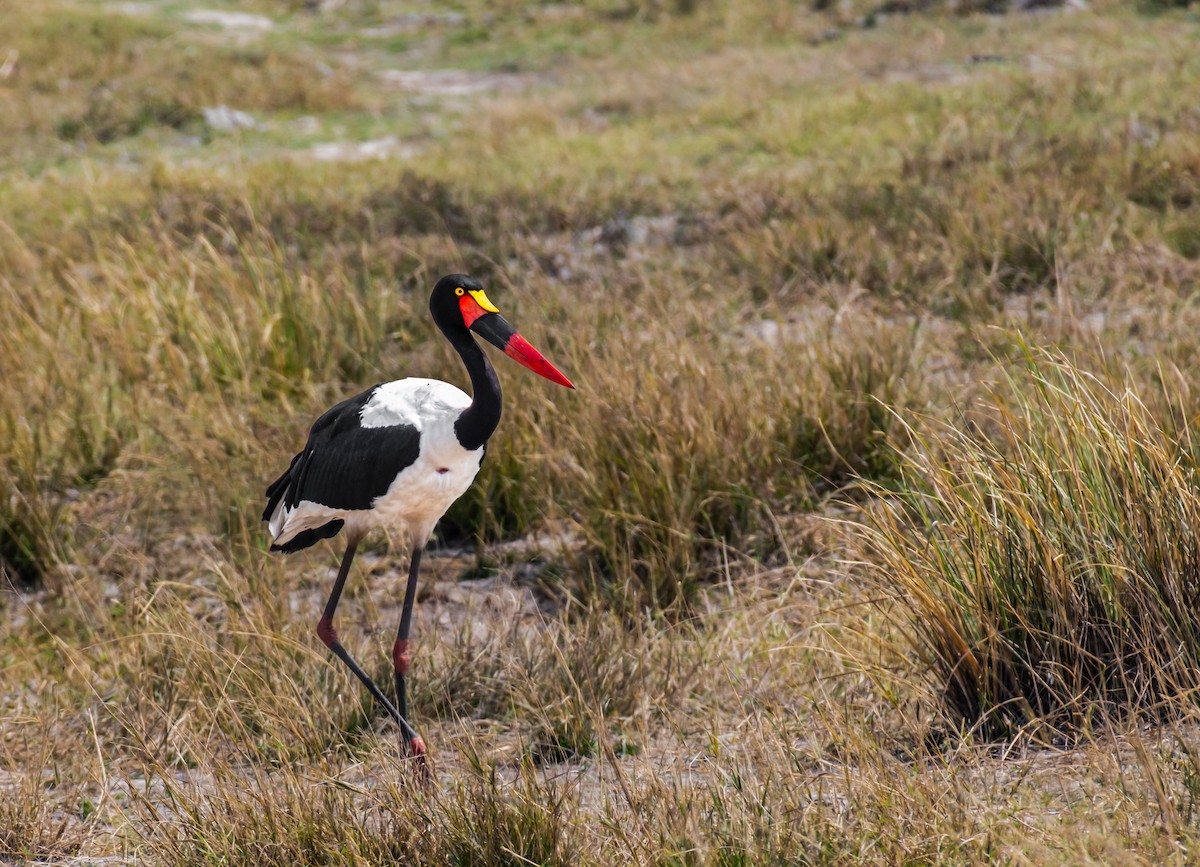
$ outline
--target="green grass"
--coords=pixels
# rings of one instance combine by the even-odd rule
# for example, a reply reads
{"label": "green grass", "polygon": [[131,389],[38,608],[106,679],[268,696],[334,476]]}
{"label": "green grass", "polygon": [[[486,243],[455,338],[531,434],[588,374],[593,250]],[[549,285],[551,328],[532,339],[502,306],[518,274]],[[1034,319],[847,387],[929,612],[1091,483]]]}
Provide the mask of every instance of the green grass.
{"label": "green grass", "polygon": [[[114,11],[60,0],[0,10],[0,621],[0,859],[183,864],[493,864],[1184,863],[1200,839],[1196,717],[1195,370],[1200,363],[1195,12],[1097,1],[1086,12],[990,15],[947,4],[864,20],[876,4],[593,2],[561,7],[467,0],[428,20],[424,5],[356,0],[311,12],[290,1],[238,4],[273,24],[253,33],[188,21],[173,2]],[[560,390],[499,359],[506,413],[475,487],[448,515],[424,567],[414,627],[412,717],[432,747],[437,785],[415,788],[392,727],[313,634],[341,550],[336,543],[285,559],[267,553],[260,497],[323,408],[374,383],[411,374],[466,381],[426,314],[431,284],[455,270],[477,274],[505,315],[580,386]],[[403,549],[380,533],[358,559],[338,620],[347,647],[384,682],[405,579]],[[398,88],[380,72],[460,69],[479,91],[462,95]],[[394,138],[387,159],[315,161],[311,146]],[[223,104],[253,114],[256,127],[223,133],[203,124],[202,109]]]}

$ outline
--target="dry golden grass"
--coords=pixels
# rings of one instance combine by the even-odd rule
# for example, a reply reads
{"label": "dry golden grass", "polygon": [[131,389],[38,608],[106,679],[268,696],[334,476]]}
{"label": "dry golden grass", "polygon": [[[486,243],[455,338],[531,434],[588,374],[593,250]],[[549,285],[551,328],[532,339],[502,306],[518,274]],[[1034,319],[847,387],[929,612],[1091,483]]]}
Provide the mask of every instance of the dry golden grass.
{"label": "dry golden grass", "polygon": [[[1013,380],[1003,383],[1012,396],[992,399],[979,418],[913,433],[914,447],[905,488],[893,501],[885,495],[864,535],[886,594],[894,594],[906,639],[933,674],[937,695],[957,724],[974,728],[986,739],[1069,739],[1122,717],[1170,718],[1191,705],[1198,690],[1200,577],[1194,529],[1198,522],[1194,448],[1187,413],[1179,413],[1182,429],[1164,429],[1128,379],[1109,384],[1059,358],[1031,354]],[[995,429],[981,438],[979,427]]]}
{"label": "dry golden grass", "polygon": [[[349,3],[313,14],[283,2],[245,5],[272,25],[250,34],[194,23],[166,3],[117,12],[67,2],[0,9],[0,568],[0,860],[180,864],[493,864],[1188,863],[1200,841],[1194,507],[1200,163],[1195,12],[1097,2],[1089,12],[985,16],[951,4],[865,21],[869,6],[710,2],[462,5],[462,16],[412,21],[390,3]],[[339,551],[324,546],[286,560],[269,554],[258,518],[262,490],[320,410],[371,383],[411,374],[463,381],[457,360],[427,321],[427,292],[439,275],[464,269],[484,279],[495,302],[580,385],[570,395],[502,366],[507,412],[476,486],[448,515],[424,576],[415,622],[414,715],[432,746],[438,783],[413,787],[395,732],[312,633]],[[360,556],[340,617],[349,649],[383,676],[405,573],[402,553],[379,538]],[[314,160],[312,143],[394,137],[408,156],[362,163]],[[470,94],[398,91],[380,69],[466,69]],[[209,129],[198,112],[218,103],[252,112],[257,129]],[[964,658],[995,677],[962,678]]]}

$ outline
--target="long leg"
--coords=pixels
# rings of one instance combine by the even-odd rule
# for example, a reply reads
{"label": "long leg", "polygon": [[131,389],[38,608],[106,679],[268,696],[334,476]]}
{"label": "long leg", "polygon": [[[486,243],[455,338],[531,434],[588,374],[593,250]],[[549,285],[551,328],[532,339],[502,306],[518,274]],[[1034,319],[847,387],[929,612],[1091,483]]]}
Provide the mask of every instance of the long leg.
{"label": "long leg", "polygon": [[325,645],[341,660],[364,685],[400,727],[404,736],[410,743],[414,740],[420,740],[409,725],[402,712],[393,705],[373,681],[342,646],[332,622],[359,541],[357,537],[350,536],[337,578],[317,627],[317,634]]}
{"label": "long leg", "polygon": [[[418,574],[423,548],[418,544],[413,547],[401,619],[396,640],[393,647],[393,657],[396,688],[399,711],[402,717],[407,717],[407,702],[405,678],[411,662],[411,655],[409,649],[409,636]],[[426,750],[423,740],[408,727],[404,732],[410,752],[420,760],[424,761]]]}

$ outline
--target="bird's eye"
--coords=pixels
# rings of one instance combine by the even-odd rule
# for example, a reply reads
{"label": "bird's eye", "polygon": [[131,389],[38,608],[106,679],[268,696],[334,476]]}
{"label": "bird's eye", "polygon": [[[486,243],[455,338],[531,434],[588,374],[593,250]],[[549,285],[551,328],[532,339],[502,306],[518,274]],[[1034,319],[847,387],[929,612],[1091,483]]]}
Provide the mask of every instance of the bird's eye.
{"label": "bird's eye", "polygon": [[457,287],[455,290],[456,296],[460,296],[464,295],[464,289],[461,287]]}

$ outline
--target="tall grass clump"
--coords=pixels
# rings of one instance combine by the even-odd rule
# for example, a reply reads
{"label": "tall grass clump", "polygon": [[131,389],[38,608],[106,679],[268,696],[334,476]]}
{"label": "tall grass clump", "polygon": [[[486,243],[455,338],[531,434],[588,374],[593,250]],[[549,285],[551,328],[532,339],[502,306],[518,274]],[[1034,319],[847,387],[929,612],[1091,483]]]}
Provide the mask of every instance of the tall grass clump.
{"label": "tall grass clump", "polygon": [[[882,480],[894,474],[890,449],[884,448],[894,417],[877,410],[884,403],[909,404],[922,377],[912,364],[920,349],[919,334],[903,325],[869,331],[861,320],[816,313],[813,323],[772,323],[771,340],[748,336],[727,342],[697,326],[698,337],[688,341],[657,332],[627,341],[591,388],[596,396],[576,411],[571,446],[572,474],[565,473],[561,490],[571,492],[585,544],[590,583],[583,591],[638,609],[685,612],[708,581],[729,575],[731,564],[771,562],[786,551],[773,515],[811,506],[823,495],[859,474]],[[637,367],[627,367],[624,358],[638,358]],[[814,337],[824,327],[831,337]]]}
{"label": "tall grass clump", "polygon": [[70,816],[56,815],[49,795],[52,785],[31,775],[20,775],[15,778],[6,770],[0,796],[0,863],[28,863],[35,859],[59,860],[77,853],[85,835],[80,823]]}
{"label": "tall grass clump", "polygon": [[863,531],[873,554],[875,576],[895,597],[895,611],[907,643],[927,667],[949,717],[988,738],[1073,736],[1117,713],[1161,713],[1200,684],[1200,486],[1189,429],[1167,430],[1130,385],[1116,386],[1059,358],[1031,357],[1008,383],[1008,398],[993,388],[984,421],[912,430],[918,447],[904,465],[905,492],[872,512]]}

